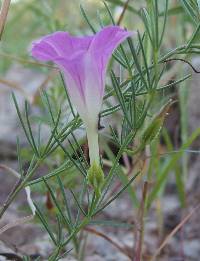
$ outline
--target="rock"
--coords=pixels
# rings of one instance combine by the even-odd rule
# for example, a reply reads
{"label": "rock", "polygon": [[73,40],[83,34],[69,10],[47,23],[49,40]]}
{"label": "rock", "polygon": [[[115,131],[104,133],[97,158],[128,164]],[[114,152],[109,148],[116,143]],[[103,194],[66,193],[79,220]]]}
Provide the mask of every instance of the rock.
{"label": "rock", "polygon": [[[4,153],[9,154],[9,146],[11,153],[16,142],[17,135],[22,143],[26,143],[25,136],[19,123],[18,117],[16,111],[13,101],[11,95],[12,90],[16,96],[17,101],[19,106],[19,109],[23,111],[25,98],[30,99],[44,80],[45,79],[45,75],[27,68],[25,68],[17,64],[13,64],[3,79],[12,83],[15,87],[12,88],[5,84],[0,83],[0,124],[1,122],[0,129],[0,154]],[[21,90],[18,89],[21,88]]]}
{"label": "rock", "polygon": [[195,240],[189,240],[184,242],[184,251],[185,255],[188,259],[189,260],[193,261],[194,259],[194,261],[199,260],[200,252],[200,241],[197,239],[193,239]]}
{"label": "rock", "polygon": [[162,209],[165,214],[176,212],[180,205],[179,198],[178,200],[177,196],[172,194],[173,195],[165,195],[165,197],[163,197],[161,201]]}
{"label": "rock", "polygon": [[101,257],[102,256],[97,255],[91,255],[93,256],[88,256],[85,261],[103,261],[106,260]]}
{"label": "rock", "polygon": [[130,219],[132,220],[133,216],[133,212],[131,207],[131,203],[126,193],[123,194],[125,195],[121,195],[118,199],[113,201],[108,207],[104,209],[104,213],[110,218],[114,220],[118,220],[120,218],[121,221],[126,221]]}
{"label": "rock", "polygon": [[200,178],[199,174],[200,170],[200,164],[199,160],[191,160],[190,164],[190,168],[188,176],[188,181],[187,179],[186,187],[187,191],[193,191],[192,196],[198,198],[198,195],[200,195],[199,190],[200,182]]}

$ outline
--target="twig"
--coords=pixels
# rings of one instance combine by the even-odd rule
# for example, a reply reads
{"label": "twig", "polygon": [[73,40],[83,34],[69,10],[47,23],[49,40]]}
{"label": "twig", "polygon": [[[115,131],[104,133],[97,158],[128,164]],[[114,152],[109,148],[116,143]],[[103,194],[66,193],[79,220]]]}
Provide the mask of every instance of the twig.
{"label": "twig", "polygon": [[21,92],[27,100],[30,100],[30,96],[29,95],[18,83],[12,81],[8,81],[10,80],[0,78],[0,83],[9,87],[17,90]]}
{"label": "twig", "polygon": [[84,230],[88,232],[96,235],[103,238],[113,245],[114,246],[122,253],[129,258],[130,258],[131,261],[132,258],[129,253],[128,254],[124,247],[120,246],[119,244],[114,241],[109,237],[103,233],[94,229],[89,227],[85,227]]}
{"label": "twig", "polygon": [[117,22],[117,25],[120,25],[123,19],[124,15],[126,11],[130,0],[127,0],[125,4],[124,5],[123,9]]}
{"label": "twig", "polygon": [[21,184],[22,183],[22,179],[18,179],[15,184],[14,186],[8,195],[4,203],[3,204],[2,208],[0,210],[0,219],[1,219],[5,211],[9,206],[11,202],[10,201],[13,195],[17,189]]}
{"label": "twig", "polygon": [[172,61],[181,61],[188,64],[192,69],[195,73],[200,73],[200,71],[199,71],[188,61],[184,59],[180,58],[169,58],[171,59],[167,59],[162,62],[165,63]]}
{"label": "twig", "polygon": [[34,217],[34,215],[29,215],[31,216],[28,216],[14,220],[13,222],[7,224],[1,228],[0,229],[0,235],[5,232],[9,229],[10,229],[19,225],[25,224],[24,223],[29,221],[33,219]]}
{"label": "twig", "polygon": [[144,231],[144,222],[145,208],[145,204],[147,195],[148,187],[148,183],[146,180],[143,187],[142,198],[142,199],[139,211],[138,216],[140,223],[139,238],[137,241],[137,236],[138,232],[135,233],[137,233],[135,238],[136,240],[135,252],[135,256],[133,260],[136,261],[141,261],[142,259],[142,249],[143,245]]}
{"label": "twig", "polygon": [[40,66],[54,69],[58,70],[58,68],[56,66],[48,64],[38,62],[31,60],[27,60],[17,57],[16,56],[4,53],[0,53],[0,57],[1,56],[5,58],[11,59],[23,64],[28,64],[36,66]]}
{"label": "twig", "polygon": [[12,0],[4,0],[2,4],[1,10],[0,13],[0,40],[1,40],[5,25],[9,9],[11,1]]}
{"label": "twig", "polygon": [[48,83],[58,74],[58,70],[56,69],[52,69],[51,71],[41,84],[38,86],[36,91],[32,98],[31,103],[33,104],[35,103],[37,98],[40,94],[41,91],[44,90]]}
{"label": "twig", "polygon": [[[6,170],[9,173],[16,177],[20,182],[16,183],[16,186],[15,185],[13,192],[12,190],[12,194],[16,188],[17,185],[18,186],[22,181],[21,177],[19,173],[13,169],[3,164],[0,164],[0,169]],[[27,197],[27,201],[30,208],[33,214],[34,215],[35,215],[35,211],[36,211],[35,207],[31,198],[31,191],[29,186],[28,186],[26,187],[25,188],[25,189]],[[6,203],[8,201],[7,199]],[[8,197],[9,199],[9,196]]]}
{"label": "twig", "polygon": [[125,152],[122,157],[123,157],[123,161],[125,166],[129,173],[130,168],[131,170],[131,165],[127,154]]}
{"label": "twig", "polygon": [[150,261],[156,261],[156,257],[158,256],[161,251],[166,245],[169,241],[177,232],[192,216],[197,210],[198,208],[199,210],[200,205],[197,206],[187,215],[186,216],[169,234],[164,240],[162,244],[160,246],[156,251]]}
{"label": "twig", "polygon": [[[38,161],[30,172],[26,174],[23,180],[20,176],[20,178],[14,186],[12,190],[9,194],[6,200],[3,204],[3,205],[0,210],[0,219],[1,219],[8,208],[15,198],[18,193],[23,189],[27,181],[31,178],[34,173],[34,172],[39,166],[41,160],[38,160]],[[26,189],[28,203],[29,203],[30,195],[30,191],[27,191]],[[32,211],[34,212],[35,210],[33,209],[31,205],[30,206]]]}
{"label": "twig", "polygon": [[3,164],[0,164],[0,169],[6,170],[7,171],[17,178],[20,179],[21,177],[19,173],[13,169]]}
{"label": "twig", "polygon": [[33,95],[29,95],[17,82],[9,81],[10,80],[0,78],[0,83],[9,87],[17,90],[21,92],[26,99],[32,104],[34,104],[41,91],[46,87],[49,82],[50,81],[58,74],[58,70],[54,68],[55,69],[52,69],[48,76],[44,79],[44,80],[38,87],[36,91]]}

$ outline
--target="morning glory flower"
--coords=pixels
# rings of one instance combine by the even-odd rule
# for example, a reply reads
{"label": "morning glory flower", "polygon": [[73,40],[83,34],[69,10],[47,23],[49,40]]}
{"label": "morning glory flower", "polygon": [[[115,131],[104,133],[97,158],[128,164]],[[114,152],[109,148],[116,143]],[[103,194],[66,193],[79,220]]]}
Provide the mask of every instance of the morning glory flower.
{"label": "morning glory flower", "polygon": [[58,65],[58,66],[63,73],[69,95],[73,104],[77,110],[84,123],[86,128],[89,150],[90,163],[91,165],[99,166],[100,162],[99,155],[98,132],[98,120],[103,98],[105,86],[106,71],[107,65],[112,54],[119,44],[123,42],[127,37],[131,36],[133,32],[126,31],[118,26],[107,26],[93,36],[75,37],[66,32],[60,31],[48,35],[33,43],[32,50],[32,56],[41,61],[51,61]]}

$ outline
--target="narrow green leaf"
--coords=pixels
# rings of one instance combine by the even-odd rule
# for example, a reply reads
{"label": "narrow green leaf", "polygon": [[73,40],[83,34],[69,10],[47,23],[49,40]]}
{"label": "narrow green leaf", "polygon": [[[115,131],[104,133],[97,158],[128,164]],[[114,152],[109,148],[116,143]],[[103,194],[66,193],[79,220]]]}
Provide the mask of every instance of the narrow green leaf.
{"label": "narrow green leaf", "polygon": [[91,24],[87,15],[85,11],[82,6],[81,4],[80,7],[81,13],[87,23],[94,34],[96,33],[96,31],[92,24]]}
{"label": "narrow green leaf", "polygon": [[128,183],[115,195],[102,207],[101,208],[96,210],[93,215],[95,216],[96,214],[100,212],[104,209],[109,205],[124,192],[136,178],[139,174],[141,172],[139,172],[133,177],[132,177]]}
{"label": "narrow green leaf", "polygon": [[171,159],[164,169],[159,175],[159,177],[151,193],[149,194],[147,202],[147,207],[149,208],[156,197],[167,177],[170,172],[170,171],[181,157],[185,149],[187,149],[192,143],[200,134],[200,128],[199,128],[188,138],[187,142],[182,145],[180,149],[180,152],[175,154]]}
{"label": "narrow green leaf", "polygon": [[47,221],[46,221],[45,217],[42,213],[38,206],[35,204],[34,204],[37,211],[36,210],[36,214],[37,214],[39,218],[46,230],[52,240],[55,246],[56,244],[57,246],[57,243],[53,233],[50,228]]}

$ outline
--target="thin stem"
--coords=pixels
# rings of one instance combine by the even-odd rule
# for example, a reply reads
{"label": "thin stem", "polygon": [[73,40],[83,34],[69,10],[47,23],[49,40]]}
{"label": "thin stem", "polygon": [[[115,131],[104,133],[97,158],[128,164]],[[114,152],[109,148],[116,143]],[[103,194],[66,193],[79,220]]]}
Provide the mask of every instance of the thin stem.
{"label": "thin stem", "polygon": [[100,237],[104,239],[110,243],[122,253],[131,260],[132,260],[131,256],[130,255],[126,249],[127,248],[123,247],[105,234],[90,227],[85,227],[84,230],[90,233]]}
{"label": "thin stem", "polygon": [[1,39],[5,25],[9,9],[11,1],[12,0],[4,0],[2,4],[2,5],[0,13],[0,41]]}
{"label": "thin stem", "polygon": [[[142,261],[142,252],[144,237],[144,229],[145,221],[144,223],[145,210],[145,206],[147,194],[148,186],[148,182],[145,182],[144,185],[142,195],[142,200],[141,205],[139,211],[140,228],[139,233],[139,237],[136,243],[136,248],[134,261]],[[137,237],[136,238],[137,240]]]}
{"label": "thin stem", "polygon": [[82,229],[90,222],[90,218],[89,217],[85,217],[79,226],[76,227],[69,236],[62,244],[62,248],[63,247],[68,244],[75,235]]}
{"label": "thin stem", "polygon": [[7,200],[3,205],[3,206],[0,211],[0,219],[1,219],[5,212],[13,201],[17,195],[26,184],[29,179],[31,178],[37,168],[39,167],[41,160],[38,160],[35,165],[25,177],[23,180],[21,180],[19,184],[17,184],[16,188],[14,190],[9,196]]}

